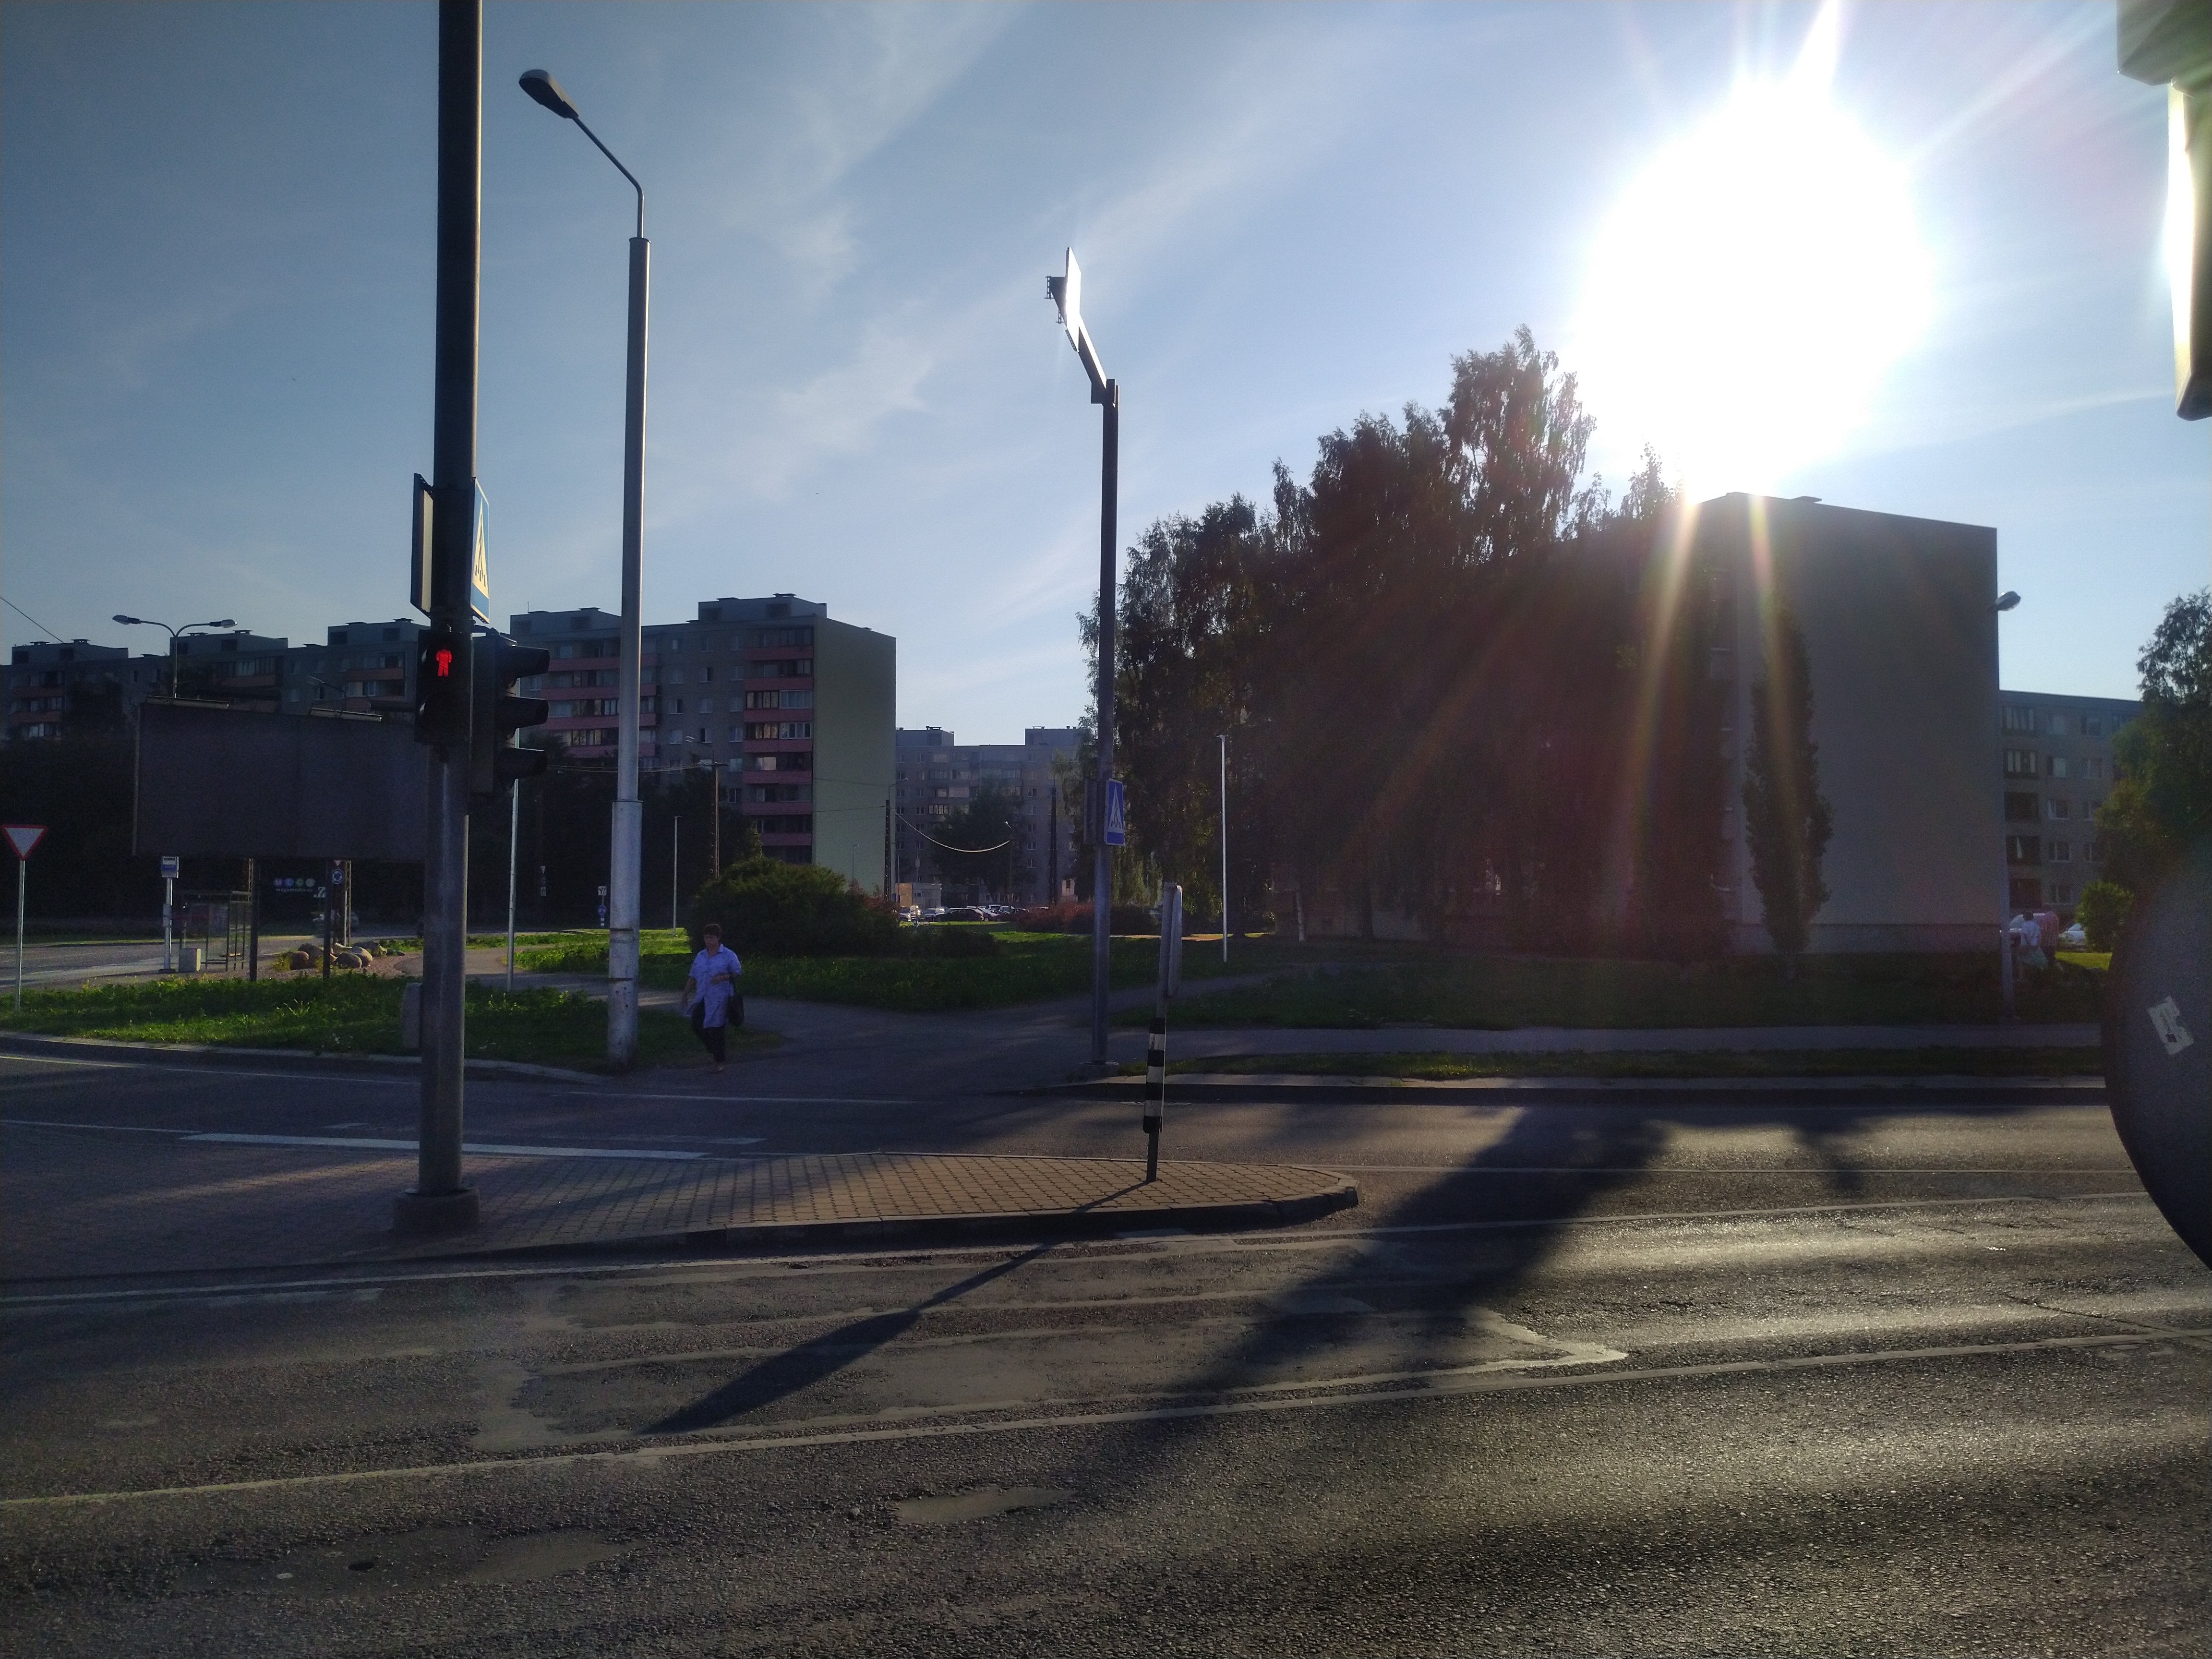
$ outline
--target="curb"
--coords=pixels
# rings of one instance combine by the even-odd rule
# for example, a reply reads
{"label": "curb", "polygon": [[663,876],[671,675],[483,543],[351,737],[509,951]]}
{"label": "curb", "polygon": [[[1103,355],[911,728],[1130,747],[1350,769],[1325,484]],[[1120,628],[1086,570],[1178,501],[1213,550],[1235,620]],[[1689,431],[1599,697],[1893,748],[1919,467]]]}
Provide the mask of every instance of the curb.
{"label": "curb", "polygon": [[[1638,1100],[1697,1095],[1704,1104],[1811,1104],[1890,1099],[1938,1103],[2027,1093],[2054,1103],[2104,1103],[2106,1090],[2102,1078],[1929,1076],[1676,1079],[1516,1077],[1440,1080],[1374,1077],[1324,1077],[1308,1074],[1182,1073],[1169,1077],[1170,1103],[1278,1101],[1293,1092],[1310,1104],[1372,1103],[1411,1094],[1437,1103],[1462,1102],[1495,1104]],[[1146,1079],[1139,1076],[1108,1080],[1077,1081],[1046,1085],[1037,1091],[1059,1097],[1136,1103],[1144,1099]]]}
{"label": "curb", "polygon": [[[420,1069],[420,1056],[336,1054],[302,1050],[253,1048],[203,1044],[168,1044],[84,1037],[59,1037],[22,1033],[0,1033],[0,1053],[78,1054],[92,1057],[118,1054],[169,1060],[179,1064],[220,1066],[229,1060],[306,1062],[310,1066],[373,1072]],[[611,1075],[499,1060],[471,1059],[465,1060],[465,1074],[480,1079],[520,1077],[576,1083],[604,1083],[612,1080]]]}

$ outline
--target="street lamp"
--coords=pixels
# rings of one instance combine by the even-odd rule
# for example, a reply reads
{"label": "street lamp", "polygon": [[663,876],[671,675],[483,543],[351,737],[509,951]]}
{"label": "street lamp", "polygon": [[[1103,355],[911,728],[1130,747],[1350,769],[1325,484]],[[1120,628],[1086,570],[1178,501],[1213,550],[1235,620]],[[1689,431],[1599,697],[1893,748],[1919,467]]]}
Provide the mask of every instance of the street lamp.
{"label": "street lamp", "polygon": [[179,696],[178,639],[184,633],[200,629],[228,629],[236,626],[234,619],[228,618],[186,624],[176,629],[156,620],[141,618],[117,612],[112,618],[115,623],[124,625],[143,625],[163,627],[171,636],[172,682],[171,693],[172,697]]}
{"label": "street lamp", "polygon": [[1102,490],[1098,612],[1097,780],[1086,820],[1094,844],[1093,909],[1094,913],[1091,1064],[1106,1065],[1108,1004],[1110,964],[1111,860],[1105,833],[1106,799],[1112,775],[1115,727],[1115,599],[1119,408],[1118,383],[1104,375],[1097,349],[1079,313],[1081,270],[1069,248],[1063,276],[1047,277],[1048,291],[1064,329],[1090,380],[1091,401],[1103,406]]}
{"label": "street lamp", "polygon": [[574,105],[546,70],[532,69],[520,77],[520,88],[540,106],[577,125],[636,191],[636,232],[629,245],[623,523],[618,680],[619,709],[617,798],[613,806],[608,911],[608,1059],[620,1070],[633,1065],[636,1052],[642,806],[638,793],[641,644],[642,483],[650,247],[643,234],[642,185],[584,123]]}
{"label": "street lamp", "polygon": [[[2001,955],[2002,1019],[2008,1023],[2015,1018],[2016,1000],[2012,921],[2013,908],[2009,872],[2009,854],[2008,850],[2004,877],[2005,901],[2002,915]],[[1999,596],[1990,607],[1993,614],[2004,614],[2019,606],[2021,595],[2009,589]]]}

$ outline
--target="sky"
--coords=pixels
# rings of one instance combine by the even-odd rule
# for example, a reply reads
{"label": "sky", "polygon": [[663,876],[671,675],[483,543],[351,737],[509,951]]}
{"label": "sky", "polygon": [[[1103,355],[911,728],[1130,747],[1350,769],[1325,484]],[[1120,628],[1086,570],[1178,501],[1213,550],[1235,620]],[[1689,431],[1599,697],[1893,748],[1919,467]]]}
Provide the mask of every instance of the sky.
{"label": "sky", "polygon": [[[1445,396],[1455,354],[1496,349],[1521,324],[1585,375],[1598,427],[1592,462],[1619,489],[1651,432],[1599,398],[1589,295],[1619,288],[1620,207],[1655,163],[1710,125],[1743,83],[1785,78],[1802,61],[1817,14],[1792,5],[490,5],[486,6],[479,446],[497,611],[617,605],[629,187],[581,134],[526,99],[515,77],[547,68],[644,186],[653,271],[644,620],[686,620],[700,599],[791,591],[898,639],[898,720],[990,743],[1080,718],[1086,698],[1075,619],[1097,583],[1099,420],[1042,280],[1078,251],[1086,322],[1122,393],[1120,540],[1237,492],[1264,498],[1276,460],[1304,477],[1326,431]],[[405,615],[410,476],[431,470],[436,20],[431,3],[36,5],[0,7],[0,591],[9,643],[55,635],[157,649],[166,635],[111,623],[116,611],[319,640],[329,623]],[[2164,264],[2165,94],[2116,72],[2111,4],[1843,7],[1826,93],[1839,118],[1893,165],[1925,258],[1926,307],[1840,435],[1758,477],[1709,482],[1996,527],[2002,585],[2024,595],[2001,627],[2007,688],[2122,697],[2166,601],[2206,583],[2212,518],[2212,431],[2174,418]],[[1798,320],[1814,377],[1854,325],[1849,283]],[[1747,188],[1745,221],[1766,225],[1771,193]]]}

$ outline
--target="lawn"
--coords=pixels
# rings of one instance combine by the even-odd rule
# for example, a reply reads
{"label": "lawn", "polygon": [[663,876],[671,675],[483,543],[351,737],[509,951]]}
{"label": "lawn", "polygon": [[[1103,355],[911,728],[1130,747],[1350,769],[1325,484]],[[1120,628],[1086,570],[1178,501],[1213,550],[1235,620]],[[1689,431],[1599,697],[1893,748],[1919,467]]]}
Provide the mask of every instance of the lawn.
{"label": "lawn", "polygon": [[[0,1003],[0,1030],[147,1042],[299,1049],[332,1054],[401,1054],[400,1006],[404,980],[349,973],[322,980],[172,979],[27,993],[20,1015]],[[511,993],[473,983],[467,992],[467,1054],[471,1057],[605,1071],[605,1004],[577,994],[537,987]],[[684,1018],[668,1011],[647,1009],[639,1013],[640,1065],[703,1066],[708,1059]],[[781,1041],[775,1033],[744,1030],[729,1034],[734,1054],[773,1048]]]}
{"label": "lawn", "polygon": [[[1370,1029],[1401,1024],[1485,1030],[1532,1026],[1656,1028],[1851,1024],[1988,1024],[2000,1018],[2001,997],[1995,956],[1875,954],[1805,957],[1792,981],[1772,957],[1743,958],[1688,966],[1623,960],[1462,957],[1437,953],[1393,963],[1346,966],[1277,976],[1263,984],[1186,997],[1175,1010],[1174,1023],[1185,1026]],[[2063,962],[2045,971],[2023,974],[2017,993],[2019,1017],[2027,1022],[2093,1021],[2098,1018],[2102,974],[2084,964]]]}
{"label": "lawn", "polygon": [[[1088,936],[1025,933],[981,924],[954,924],[994,933],[1000,942],[1000,954],[985,957],[949,958],[914,956],[793,957],[746,957],[742,988],[747,996],[788,998],[912,1012],[987,1008],[1083,994],[1091,987],[1091,942]],[[1310,957],[1315,947],[1285,945],[1270,939],[1231,941],[1232,963],[1224,969],[1217,945],[1186,945],[1183,972],[1188,980],[1270,969]],[[517,951],[522,970],[603,974],[607,963],[604,933],[567,935],[557,944]],[[678,930],[643,930],[641,935],[641,978],[647,986],[680,988],[692,954]],[[1118,988],[1151,984],[1157,972],[1158,939],[1133,935],[1113,940],[1111,982]]]}
{"label": "lawn", "polygon": [[[1442,1081],[1518,1077],[1641,1078],[2009,1077],[2101,1076],[2101,1051],[2095,1048],[1953,1048],[1773,1051],[1710,1051],[1562,1052],[1473,1054],[1435,1052],[1242,1055],[1170,1061],[1170,1073],[1385,1078]],[[1144,1065],[1132,1060],[1121,1066],[1122,1075],[1142,1075]]]}

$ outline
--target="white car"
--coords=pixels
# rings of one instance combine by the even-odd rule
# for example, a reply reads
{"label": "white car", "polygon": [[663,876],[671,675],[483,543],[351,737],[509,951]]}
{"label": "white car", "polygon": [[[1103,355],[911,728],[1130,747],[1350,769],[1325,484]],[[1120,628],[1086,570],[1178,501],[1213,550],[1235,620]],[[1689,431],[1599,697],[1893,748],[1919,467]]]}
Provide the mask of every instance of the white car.
{"label": "white car", "polygon": [[2058,934],[2057,943],[2060,948],[2077,951],[2087,949],[2087,933],[2081,923],[2077,921],[2066,928]]}

